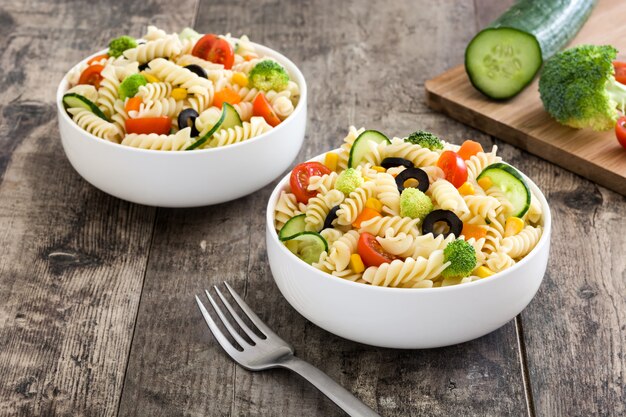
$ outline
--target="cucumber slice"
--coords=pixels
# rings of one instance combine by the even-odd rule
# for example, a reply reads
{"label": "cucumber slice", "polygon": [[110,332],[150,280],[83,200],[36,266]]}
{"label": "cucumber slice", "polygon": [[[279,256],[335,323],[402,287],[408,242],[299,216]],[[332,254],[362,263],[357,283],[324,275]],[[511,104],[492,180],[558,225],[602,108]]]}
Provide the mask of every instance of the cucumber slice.
{"label": "cucumber slice", "polygon": [[91,101],[87,98],[79,94],[75,93],[68,93],[63,96],[63,102],[66,108],[83,108],[93,113],[97,116],[108,122],[109,121],[102,111]]}
{"label": "cucumber slice", "polygon": [[199,138],[186,147],[185,150],[192,150],[197,148],[204,144],[208,140],[219,130],[226,129],[236,126],[242,126],[242,122],[238,113],[233,106],[227,103],[223,103],[221,117],[211,129],[203,136]]}
{"label": "cucumber slice", "polygon": [[521,218],[527,211],[530,205],[531,199],[530,189],[521,175],[516,169],[509,165],[504,163],[494,163],[483,169],[477,179],[488,177],[493,184],[499,187],[513,206],[513,216]]}
{"label": "cucumber slice", "polygon": [[320,256],[323,251],[328,251],[328,245],[325,239],[320,234],[313,232],[303,232],[291,237],[285,243],[289,250],[305,262],[311,264],[318,261]]}
{"label": "cucumber slice", "polygon": [[378,131],[374,130],[366,130],[359,135],[355,140],[351,148],[348,163],[348,168],[356,168],[361,162],[366,154],[370,151],[369,142],[374,142],[377,144],[386,143],[391,144],[390,140],[385,135]]}
{"label": "cucumber slice", "polygon": [[283,241],[291,239],[294,236],[305,231],[305,214],[301,214],[290,218],[280,230],[279,233],[279,239]]}

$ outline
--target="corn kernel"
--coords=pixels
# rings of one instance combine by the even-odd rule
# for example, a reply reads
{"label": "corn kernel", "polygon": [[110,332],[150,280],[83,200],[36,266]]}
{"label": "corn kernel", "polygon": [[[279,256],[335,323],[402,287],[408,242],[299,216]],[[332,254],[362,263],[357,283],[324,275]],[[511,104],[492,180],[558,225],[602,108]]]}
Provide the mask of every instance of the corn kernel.
{"label": "corn kernel", "polygon": [[510,217],[506,219],[504,236],[506,237],[513,236],[521,232],[524,227],[524,222],[521,218],[515,217]]}
{"label": "corn kernel", "polygon": [[478,184],[485,190],[489,189],[493,184],[492,180],[491,179],[487,177],[483,177],[478,180],[477,181]]}
{"label": "corn kernel", "polygon": [[367,177],[368,176],[363,176],[363,178],[364,182],[371,181],[371,178]]}
{"label": "corn kernel", "polygon": [[242,87],[246,87],[248,84],[248,79],[246,75],[240,72],[235,72],[232,76],[232,82]]}
{"label": "corn kernel", "polygon": [[458,189],[459,193],[462,195],[473,195],[476,193],[472,184],[468,182],[464,182]]}
{"label": "corn kernel", "polygon": [[176,100],[178,101],[183,100],[187,98],[187,90],[184,88],[174,88],[171,92],[171,97]]}
{"label": "corn kernel", "polygon": [[477,276],[481,278],[485,278],[490,276],[494,274],[492,270],[485,266],[481,266],[477,268],[476,268],[473,273]]}
{"label": "corn kernel", "polygon": [[332,152],[328,152],[325,156],[324,165],[332,171],[336,171],[338,163],[338,154]]}
{"label": "corn kernel", "polygon": [[382,173],[386,172],[386,169],[384,167],[380,166],[372,166],[371,168],[376,171],[380,173]]}
{"label": "corn kernel", "polygon": [[143,70],[140,74],[145,78],[148,83],[154,83],[159,82],[159,79],[155,77],[155,76],[144,71]]}
{"label": "corn kernel", "polygon": [[350,269],[355,273],[362,273],[365,269],[364,263],[359,255],[360,254],[352,254],[350,257]]}
{"label": "corn kernel", "polygon": [[290,240],[285,242],[285,245],[292,253],[297,254],[297,253],[299,246],[299,242],[295,240]]}
{"label": "corn kernel", "polygon": [[383,205],[381,201],[375,198],[370,198],[366,200],[365,207],[370,208],[380,213],[381,213]]}

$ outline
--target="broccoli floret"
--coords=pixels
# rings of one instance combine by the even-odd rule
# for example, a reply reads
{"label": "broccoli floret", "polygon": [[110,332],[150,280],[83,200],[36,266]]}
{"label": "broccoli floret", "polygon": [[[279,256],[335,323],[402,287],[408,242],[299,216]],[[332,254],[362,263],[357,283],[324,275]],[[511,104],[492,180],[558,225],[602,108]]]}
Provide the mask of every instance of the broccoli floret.
{"label": "broccoli floret", "polygon": [[251,86],[264,91],[274,90],[279,91],[284,90],[287,86],[289,80],[289,76],[285,69],[281,65],[274,61],[270,60],[263,60],[253,67],[249,74],[249,82]]}
{"label": "broccoli floret", "polygon": [[119,86],[118,90],[120,98],[123,100],[130,97],[133,97],[137,94],[139,87],[147,84],[146,78],[140,74],[132,74],[124,79]]}
{"label": "broccoli floret", "polygon": [[431,150],[439,150],[443,149],[443,144],[442,140],[435,135],[429,132],[421,130],[418,130],[410,135],[409,137],[405,138],[405,142],[409,142]]}
{"label": "broccoli floret", "polygon": [[343,193],[343,194],[348,195],[363,184],[364,180],[360,172],[352,168],[348,168],[339,175],[335,183],[335,188]]}
{"label": "broccoli floret", "polygon": [[401,192],[400,203],[400,215],[403,217],[409,217],[415,219],[424,219],[433,209],[433,203],[429,197],[417,188],[406,188]]}
{"label": "broccoli floret", "polygon": [[125,35],[114,39],[110,41],[109,46],[108,55],[114,57],[120,57],[125,50],[130,49],[137,47],[137,43],[135,39],[129,36]]}
{"label": "broccoli floret", "polygon": [[470,275],[476,266],[477,260],[474,247],[462,239],[458,239],[449,243],[444,250],[444,262],[450,262],[450,264],[442,273],[443,278],[462,278]]}
{"label": "broccoli floret", "polygon": [[618,110],[624,112],[626,101],[626,87],[615,80],[612,62],[616,58],[617,50],[611,46],[581,45],[564,51],[554,56],[546,62],[540,76],[539,85],[539,92],[545,109],[560,123],[577,129],[589,127],[595,130],[608,130],[614,128],[619,115]]}

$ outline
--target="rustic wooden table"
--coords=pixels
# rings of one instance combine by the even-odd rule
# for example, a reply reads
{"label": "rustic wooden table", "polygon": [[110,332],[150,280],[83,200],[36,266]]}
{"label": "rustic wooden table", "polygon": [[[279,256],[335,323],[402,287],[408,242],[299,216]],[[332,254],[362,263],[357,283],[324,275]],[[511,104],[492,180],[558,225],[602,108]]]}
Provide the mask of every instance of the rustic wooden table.
{"label": "rustic wooden table", "polygon": [[[344,414],[307,383],[283,370],[252,374],[235,365],[212,340],[191,296],[212,284],[228,279],[275,331],[294,344],[299,355],[329,374],[384,416],[526,416],[622,416],[626,414],[626,286],[625,199],[571,173],[428,110],[424,103],[424,81],[462,61],[464,48],[476,30],[503,11],[513,0],[438,1],[324,0],[314,2],[167,0],[92,2],[61,0],[3,0],[0,4],[0,122],[0,416],[339,416]],[[263,213],[272,186],[236,201],[212,207],[185,210],[161,209],[131,204],[106,195],[83,181],[67,162],[60,145],[54,100],[56,86],[66,69],[119,34],[140,35],[150,23],[172,32],[191,25],[200,31],[246,33],[254,40],[284,52],[298,64],[308,79],[310,119],[300,161],[339,144],[349,124],[362,125],[395,135],[421,128],[432,130],[451,141],[475,138],[485,146],[498,145],[504,156],[534,179],[548,196],[555,220],[549,269],[537,296],[520,316],[492,334],[462,345],[422,351],[380,349],[349,342],[315,327],[293,311],[274,286],[265,253]]]}

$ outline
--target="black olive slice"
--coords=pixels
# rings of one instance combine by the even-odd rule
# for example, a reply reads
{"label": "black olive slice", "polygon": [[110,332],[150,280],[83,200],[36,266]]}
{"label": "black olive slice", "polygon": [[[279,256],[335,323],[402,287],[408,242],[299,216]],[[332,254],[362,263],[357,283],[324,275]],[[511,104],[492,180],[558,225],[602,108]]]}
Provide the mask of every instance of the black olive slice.
{"label": "black olive slice", "polygon": [[206,71],[201,67],[195,64],[191,64],[183,67],[194,73],[200,77],[204,78],[208,78]]}
{"label": "black olive slice", "polygon": [[143,71],[149,68],[149,63],[143,63],[138,66],[139,71]]}
{"label": "black olive slice", "polygon": [[195,120],[199,115],[197,111],[191,108],[188,108],[181,111],[178,117],[178,125],[179,129],[183,129],[191,126],[191,137],[195,137],[199,135],[199,132],[195,126]]}
{"label": "black olive slice", "polygon": [[438,234],[434,232],[434,225],[438,222],[445,222],[450,230],[442,234],[445,237],[453,233],[458,238],[462,233],[463,223],[457,215],[451,211],[439,209],[431,212],[424,218],[422,226],[422,234],[434,233],[432,235],[437,236]]}
{"label": "black olive slice", "polygon": [[384,159],[383,159],[380,165],[381,166],[386,169],[393,168],[391,167],[403,166],[407,168],[413,168],[414,164],[410,161],[406,159],[397,157],[388,157]]}
{"label": "black olive slice", "polygon": [[405,189],[404,183],[409,179],[414,179],[418,181],[418,184],[416,188],[425,193],[429,187],[429,179],[427,173],[419,168],[413,167],[408,168],[397,175],[395,179],[398,189],[400,193]]}
{"label": "black olive slice", "polygon": [[337,205],[332,208],[329,212],[325,219],[322,229],[331,228],[333,227],[332,223],[338,216],[337,217],[337,212],[341,206]]}

